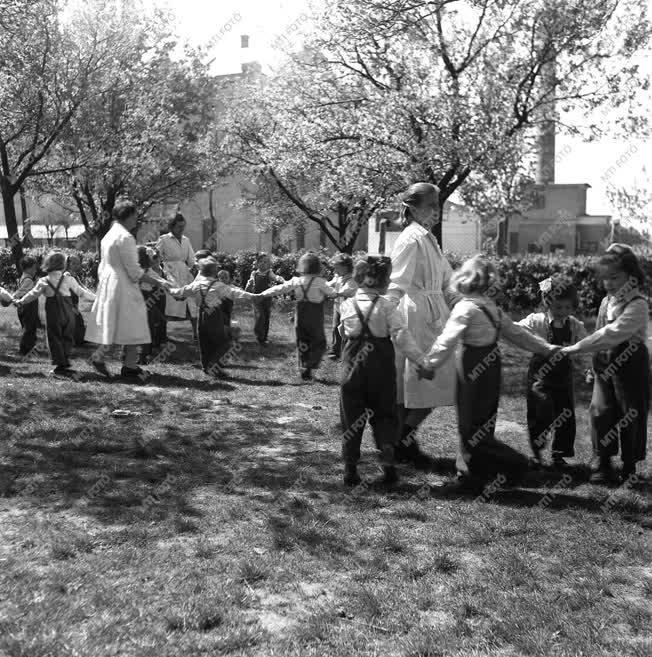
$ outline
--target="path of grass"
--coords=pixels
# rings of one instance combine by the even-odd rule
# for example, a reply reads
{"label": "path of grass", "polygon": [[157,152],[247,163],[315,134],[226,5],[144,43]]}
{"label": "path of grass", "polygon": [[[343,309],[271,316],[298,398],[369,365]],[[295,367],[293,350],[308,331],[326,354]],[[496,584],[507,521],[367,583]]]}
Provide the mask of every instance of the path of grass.
{"label": "path of grass", "polygon": [[[487,504],[452,492],[448,485],[456,439],[454,409],[438,409],[423,430],[425,447],[439,459],[440,471],[418,476],[407,470],[398,489],[388,495],[370,486],[351,494],[340,486],[336,370],[329,362],[312,385],[297,382],[287,317],[277,313],[272,346],[262,350],[250,341],[250,316],[245,312],[245,341],[231,380],[213,384],[204,379],[191,344],[178,343],[170,361],[153,366],[154,379],[140,386],[103,382],[80,360],[80,382],[49,379],[44,359],[18,363],[12,358],[17,327],[10,309],[0,314],[0,363],[12,371],[1,379],[3,436],[0,442],[0,649],[1,657],[241,655],[338,656],[601,656],[650,655],[651,536],[644,526],[650,517],[649,464],[645,480],[625,491],[587,485],[582,468],[574,469],[572,480],[545,474],[538,488],[487,494]],[[522,354],[507,351],[506,384],[498,428],[500,436],[525,450]],[[589,460],[585,389],[578,403],[578,461]],[[365,439],[363,472],[370,479],[378,473],[369,438]],[[142,414],[122,419],[111,416],[116,408]],[[186,327],[173,329],[175,337],[187,337]]]}

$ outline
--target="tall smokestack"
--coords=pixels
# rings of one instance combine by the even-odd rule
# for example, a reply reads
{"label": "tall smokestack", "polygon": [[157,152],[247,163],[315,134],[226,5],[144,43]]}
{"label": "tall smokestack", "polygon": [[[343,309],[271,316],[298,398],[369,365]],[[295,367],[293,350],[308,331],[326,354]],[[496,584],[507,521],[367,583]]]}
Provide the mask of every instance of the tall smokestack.
{"label": "tall smokestack", "polygon": [[[545,118],[538,128],[536,182],[543,185],[555,183],[555,153],[556,131],[556,122],[557,114],[554,102],[547,108]],[[545,65],[542,71],[542,87],[545,92],[551,90],[552,95],[556,95],[556,67],[554,61]]]}

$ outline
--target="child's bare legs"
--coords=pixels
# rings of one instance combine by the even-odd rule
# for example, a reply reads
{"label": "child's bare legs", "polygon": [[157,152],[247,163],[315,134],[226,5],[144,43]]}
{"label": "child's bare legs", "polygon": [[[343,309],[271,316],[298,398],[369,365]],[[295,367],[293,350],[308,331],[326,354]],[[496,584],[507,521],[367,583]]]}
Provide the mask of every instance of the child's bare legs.
{"label": "child's bare legs", "polygon": [[398,413],[400,432],[396,453],[397,461],[405,461],[413,463],[418,468],[427,468],[431,461],[429,456],[422,452],[416,440],[416,435],[418,428],[434,409],[432,408],[407,409],[404,405],[398,404]]}

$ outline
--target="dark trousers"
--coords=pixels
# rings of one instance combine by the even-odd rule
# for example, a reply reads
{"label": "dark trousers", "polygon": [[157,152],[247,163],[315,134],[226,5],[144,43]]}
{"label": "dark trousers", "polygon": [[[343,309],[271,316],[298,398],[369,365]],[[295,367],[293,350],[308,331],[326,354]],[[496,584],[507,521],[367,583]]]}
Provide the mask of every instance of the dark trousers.
{"label": "dark trousers", "polygon": [[199,313],[198,330],[198,334],[200,358],[202,367],[207,374],[216,374],[226,363],[220,362],[222,358],[228,351],[230,347],[230,342],[226,333],[222,313],[219,306],[205,310],[200,309]]}
{"label": "dark trousers", "polygon": [[327,347],[327,343],[324,328],[324,318],[323,303],[314,303],[306,301],[298,301],[295,317],[295,328],[299,365],[300,369],[313,369],[318,367]]}
{"label": "dark trousers", "polygon": [[146,356],[151,354],[154,348],[159,349],[163,343],[167,342],[167,320],[165,314],[165,301],[166,297],[165,292],[162,288],[155,288],[154,290],[148,291],[143,291],[143,296],[146,304],[148,324],[150,331],[152,342],[142,348],[141,355]]}
{"label": "dark trousers", "polygon": [[47,342],[52,364],[61,367],[69,367],[74,341],[75,322],[73,305],[69,297],[55,296],[46,298],[45,305]]}
{"label": "dark trousers", "polygon": [[271,298],[255,300],[254,303],[254,333],[259,343],[265,342],[268,339],[272,302]]}
{"label": "dark trousers", "polygon": [[330,353],[336,356],[336,357],[340,357],[342,350],[342,338],[339,332],[338,328],[341,320],[341,316],[338,308],[334,307],[333,312],[332,335],[332,341],[330,351]]}
{"label": "dark trousers", "polygon": [[40,324],[38,314],[38,299],[18,309],[18,316],[22,329],[22,333],[19,345],[19,354],[25,355],[32,351],[36,344],[37,340],[37,330]]}
{"label": "dark trousers", "polygon": [[622,461],[626,464],[633,464],[646,458],[647,422],[649,407],[650,370],[648,350],[644,343],[631,341],[622,344],[610,351],[606,361],[594,357],[595,376],[590,411],[593,447],[594,453],[602,459],[618,454],[619,442]]}
{"label": "dark trousers", "polygon": [[569,363],[559,375],[551,377],[541,376],[542,368],[546,366],[546,360],[536,356],[531,359],[528,371],[527,400],[527,420],[531,447],[535,455],[544,449],[549,435],[553,434],[552,447],[553,456],[569,457],[574,456],[574,445],[576,434],[575,401],[573,391],[572,371]]}
{"label": "dark trousers", "polygon": [[501,374],[501,362],[500,353],[496,346],[476,347],[464,345],[462,352],[462,374],[458,376],[456,400],[460,441],[457,462],[457,470],[483,481],[495,479],[500,474],[508,481],[516,481],[528,466],[527,458],[515,450],[495,438],[495,428],[500,394]]}
{"label": "dark trousers", "polygon": [[77,307],[73,310],[74,316],[74,346],[82,346],[85,341],[85,331],[86,329],[82,314]]}
{"label": "dark trousers", "polygon": [[396,377],[394,348],[389,338],[372,338],[367,340],[347,340],[343,350],[342,377],[340,391],[340,413],[343,432],[342,447],[342,456],[345,463],[350,466],[357,464],[360,458],[360,448],[362,437],[367,420],[371,426],[376,446],[380,452],[383,463],[388,465],[394,462],[394,451],[398,435],[398,419],[396,405]]}

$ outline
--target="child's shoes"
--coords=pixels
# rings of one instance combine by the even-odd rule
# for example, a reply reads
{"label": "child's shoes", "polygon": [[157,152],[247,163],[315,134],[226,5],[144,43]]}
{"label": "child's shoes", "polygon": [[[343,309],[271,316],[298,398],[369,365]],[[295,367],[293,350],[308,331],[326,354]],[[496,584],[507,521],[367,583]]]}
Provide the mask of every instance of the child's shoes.
{"label": "child's shoes", "polygon": [[357,467],[354,465],[347,465],[345,468],[345,472],[343,480],[345,486],[354,487],[361,483],[361,479],[357,471]]}

